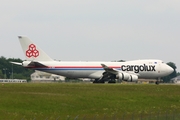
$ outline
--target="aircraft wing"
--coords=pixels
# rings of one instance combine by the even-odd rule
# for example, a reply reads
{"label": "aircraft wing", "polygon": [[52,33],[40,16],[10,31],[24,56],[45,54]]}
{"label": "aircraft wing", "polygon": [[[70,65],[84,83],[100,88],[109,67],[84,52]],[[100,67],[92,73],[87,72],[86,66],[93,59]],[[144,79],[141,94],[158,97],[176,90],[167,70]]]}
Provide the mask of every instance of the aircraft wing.
{"label": "aircraft wing", "polygon": [[104,64],[101,64],[101,65],[105,71],[102,76],[98,81],[94,81],[97,82],[102,82],[100,81],[111,80],[108,82],[112,81],[110,82],[114,82],[114,79],[118,79],[128,81],[137,81],[138,77],[138,74],[134,73],[126,72],[127,71],[122,71],[115,69],[109,67]]}
{"label": "aircraft wing", "polygon": [[109,67],[104,64],[101,64],[101,65],[107,73],[115,74],[115,75],[119,73],[119,71],[115,69]]}
{"label": "aircraft wing", "polygon": [[[119,73],[125,73],[123,72],[125,71],[122,71],[115,69],[109,67],[104,64],[101,64],[101,65],[107,73],[115,74],[115,75]],[[133,75],[140,75],[138,73],[130,72],[125,72],[126,73]]]}

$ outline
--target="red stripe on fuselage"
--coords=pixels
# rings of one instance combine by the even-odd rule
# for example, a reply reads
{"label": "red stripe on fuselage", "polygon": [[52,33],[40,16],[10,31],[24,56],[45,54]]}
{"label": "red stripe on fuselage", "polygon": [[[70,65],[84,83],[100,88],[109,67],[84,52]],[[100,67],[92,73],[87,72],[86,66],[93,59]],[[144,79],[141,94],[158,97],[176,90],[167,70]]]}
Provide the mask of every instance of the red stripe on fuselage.
{"label": "red stripe on fuselage", "polygon": [[[102,66],[56,66],[53,68],[102,68]],[[109,66],[109,68],[119,68],[121,67],[113,66]]]}
{"label": "red stripe on fuselage", "polygon": [[[53,66],[41,67],[31,66],[29,67],[25,67],[28,68],[102,68],[102,66]],[[122,68],[119,66],[107,66],[110,68]]]}

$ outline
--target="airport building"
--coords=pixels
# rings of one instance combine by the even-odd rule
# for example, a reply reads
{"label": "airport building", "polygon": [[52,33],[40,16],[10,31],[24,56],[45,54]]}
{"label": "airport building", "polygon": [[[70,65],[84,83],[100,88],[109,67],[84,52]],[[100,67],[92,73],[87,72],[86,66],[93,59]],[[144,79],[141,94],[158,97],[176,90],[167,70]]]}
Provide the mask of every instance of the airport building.
{"label": "airport building", "polygon": [[178,76],[176,77],[171,79],[170,81],[171,83],[180,84],[180,76]]}
{"label": "airport building", "polygon": [[64,81],[65,79],[65,77],[54,74],[52,74],[48,73],[35,70],[35,72],[31,74],[31,82],[53,82]]}

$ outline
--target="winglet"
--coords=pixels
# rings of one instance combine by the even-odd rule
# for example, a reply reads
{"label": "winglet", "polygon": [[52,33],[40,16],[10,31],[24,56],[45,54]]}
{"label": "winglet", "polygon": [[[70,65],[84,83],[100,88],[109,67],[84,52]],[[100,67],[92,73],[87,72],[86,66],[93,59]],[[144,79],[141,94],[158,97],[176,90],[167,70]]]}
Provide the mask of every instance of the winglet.
{"label": "winglet", "polygon": [[105,70],[108,69],[112,69],[110,68],[104,64],[101,64],[101,65]]}
{"label": "winglet", "polygon": [[105,71],[113,74],[117,74],[118,71],[105,65],[106,64],[101,64],[101,65]]}

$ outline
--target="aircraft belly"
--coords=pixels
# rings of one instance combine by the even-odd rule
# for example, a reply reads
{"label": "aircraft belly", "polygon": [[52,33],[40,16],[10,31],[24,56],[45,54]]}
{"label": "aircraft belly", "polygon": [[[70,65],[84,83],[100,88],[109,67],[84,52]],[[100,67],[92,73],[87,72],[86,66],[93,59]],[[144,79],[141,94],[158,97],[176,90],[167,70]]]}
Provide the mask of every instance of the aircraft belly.
{"label": "aircraft belly", "polygon": [[92,70],[44,70],[42,71],[46,72],[59,75],[68,77],[73,78],[89,78],[89,74],[90,75],[98,71]]}

